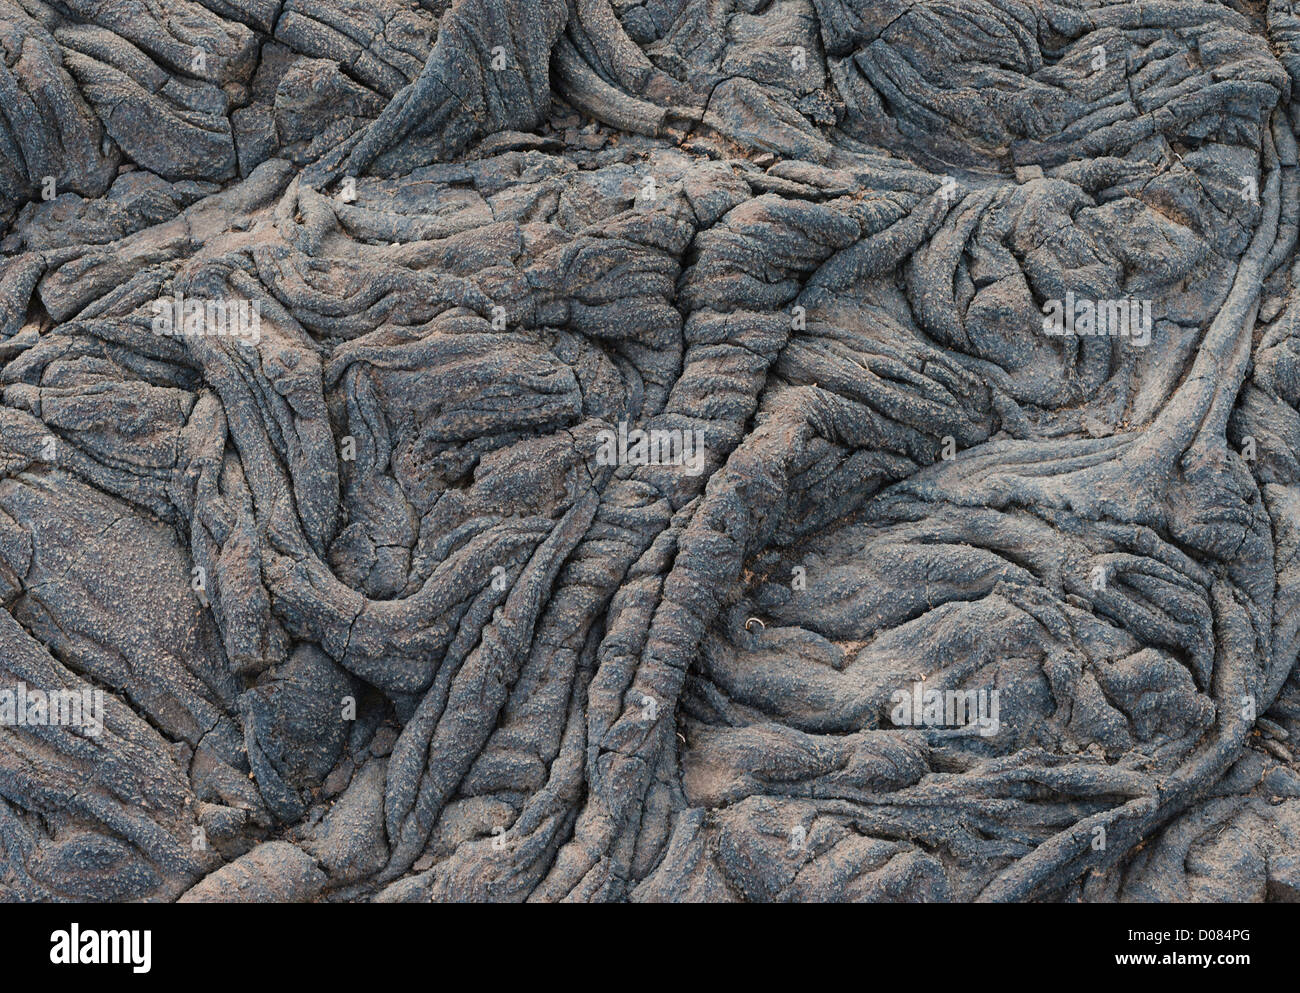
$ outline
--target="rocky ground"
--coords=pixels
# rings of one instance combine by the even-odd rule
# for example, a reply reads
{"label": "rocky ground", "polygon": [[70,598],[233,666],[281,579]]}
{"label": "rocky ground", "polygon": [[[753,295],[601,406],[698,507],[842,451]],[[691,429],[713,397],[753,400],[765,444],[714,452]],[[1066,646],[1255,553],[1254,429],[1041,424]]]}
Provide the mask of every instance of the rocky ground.
{"label": "rocky ground", "polygon": [[[1300,256],[1296,124],[1300,15],[1289,2],[909,0],[0,0],[0,817],[0,900],[1183,901],[1300,900]],[[98,722],[59,723],[3,701],[22,689],[104,701]]]}

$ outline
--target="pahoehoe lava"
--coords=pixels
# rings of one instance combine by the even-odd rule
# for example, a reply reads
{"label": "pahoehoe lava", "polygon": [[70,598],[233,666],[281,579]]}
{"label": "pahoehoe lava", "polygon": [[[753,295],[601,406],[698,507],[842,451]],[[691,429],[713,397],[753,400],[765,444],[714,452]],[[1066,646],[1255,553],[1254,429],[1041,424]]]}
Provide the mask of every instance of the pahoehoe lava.
{"label": "pahoehoe lava", "polygon": [[1300,304],[1297,4],[1249,0],[0,0],[0,901],[1297,901],[1300,893]]}

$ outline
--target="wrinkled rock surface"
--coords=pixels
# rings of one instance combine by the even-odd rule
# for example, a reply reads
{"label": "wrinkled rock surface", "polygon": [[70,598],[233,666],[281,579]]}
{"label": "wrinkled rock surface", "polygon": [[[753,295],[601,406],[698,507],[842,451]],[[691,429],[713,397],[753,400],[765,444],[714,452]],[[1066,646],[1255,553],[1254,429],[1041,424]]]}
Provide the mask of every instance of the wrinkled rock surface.
{"label": "wrinkled rock surface", "polygon": [[[1300,184],[1297,155],[1300,12],[1292,2],[1020,0],[0,0],[0,686],[103,691],[103,728],[0,726],[0,899],[7,901],[1296,901],[1300,896]],[[1045,334],[1045,307],[1065,299],[1148,302],[1150,338]],[[256,305],[258,337],[157,334],[155,303],[180,296]],[[896,718],[896,694],[916,689],[998,694],[997,733]],[[701,438],[697,464],[607,464],[601,441],[621,428]]]}

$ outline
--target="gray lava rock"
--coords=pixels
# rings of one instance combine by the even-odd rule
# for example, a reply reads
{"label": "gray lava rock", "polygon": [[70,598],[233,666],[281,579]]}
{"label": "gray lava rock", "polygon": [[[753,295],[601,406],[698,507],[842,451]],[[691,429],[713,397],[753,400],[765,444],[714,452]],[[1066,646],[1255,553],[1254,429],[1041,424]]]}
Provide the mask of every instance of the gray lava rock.
{"label": "gray lava rock", "polygon": [[1041,2],[470,0],[0,3],[0,900],[1296,901],[1300,879],[1300,269],[1296,113],[1300,20],[1294,4]]}

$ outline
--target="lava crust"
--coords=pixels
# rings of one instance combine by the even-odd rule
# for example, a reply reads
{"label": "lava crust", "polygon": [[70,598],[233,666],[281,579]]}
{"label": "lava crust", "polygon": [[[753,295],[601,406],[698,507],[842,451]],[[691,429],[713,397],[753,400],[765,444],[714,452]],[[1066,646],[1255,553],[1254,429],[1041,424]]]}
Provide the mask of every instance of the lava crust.
{"label": "lava crust", "polygon": [[0,901],[1295,901],[1300,895],[1300,278],[1297,149],[1300,4],[1238,0],[0,0]]}

